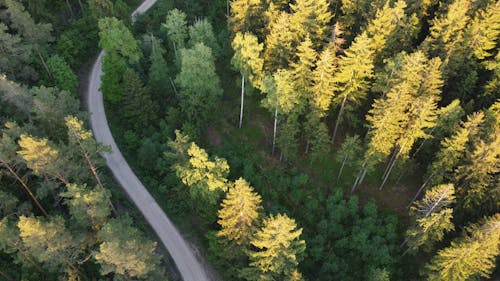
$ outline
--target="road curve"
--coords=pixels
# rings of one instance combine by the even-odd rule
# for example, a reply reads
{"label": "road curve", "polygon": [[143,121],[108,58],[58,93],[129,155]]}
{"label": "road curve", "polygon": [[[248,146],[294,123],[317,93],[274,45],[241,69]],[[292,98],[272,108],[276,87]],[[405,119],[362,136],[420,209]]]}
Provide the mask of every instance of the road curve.
{"label": "road curve", "polygon": [[[203,265],[196,257],[193,250],[183,238],[179,232],[153,198],[131,169],[116,144],[110,130],[107,120],[104,107],[102,94],[100,90],[102,70],[102,59],[105,52],[101,51],[93,66],[88,83],[88,88],[86,94],[87,107],[90,114],[90,123],[96,140],[106,145],[111,146],[112,152],[104,155],[108,166],[117,180],[154,230],[169,253],[174,261],[181,276],[184,281],[210,281]],[[132,15],[133,17],[137,14],[145,11],[151,7],[157,0],[146,0]]]}

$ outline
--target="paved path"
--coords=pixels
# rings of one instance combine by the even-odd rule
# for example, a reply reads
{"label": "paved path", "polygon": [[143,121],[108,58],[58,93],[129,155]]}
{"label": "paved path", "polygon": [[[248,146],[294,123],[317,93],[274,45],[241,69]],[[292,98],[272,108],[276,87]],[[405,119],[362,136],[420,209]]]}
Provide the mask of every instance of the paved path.
{"label": "paved path", "polygon": [[[203,265],[197,258],[193,252],[193,250],[182,237],[179,232],[153,198],[131,169],[117,146],[110,131],[105,113],[102,94],[99,89],[101,83],[103,50],[102,50],[93,66],[89,79],[88,87],[86,95],[88,110],[91,114],[90,119],[91,126],[96,139],[103,144],[111,146],[113,152],[105,155],[106,161],[114,176],[135,204],[156,233],[176,264],[181,276],[184,281],[209,281],[209,279]],[[150,8],[157,0],[146,0],[132,15],[143,12]]]}

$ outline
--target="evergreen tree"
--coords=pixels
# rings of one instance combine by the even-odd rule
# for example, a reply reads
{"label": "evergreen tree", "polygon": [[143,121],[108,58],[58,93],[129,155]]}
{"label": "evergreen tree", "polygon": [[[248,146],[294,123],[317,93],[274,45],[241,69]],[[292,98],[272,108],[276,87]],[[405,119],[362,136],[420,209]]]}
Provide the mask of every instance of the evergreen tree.
{"label": "evergreen tree", "polygon": [[312,101],[312,107],[318,111],[322,117],[330,107],[334,95],[335,87],[335,83],[336,59],[334,51],[330,48],[326,48],[320,55],[318,60],[316,62],[316,67],[313,72],[313,86],[311,90],[312,94],[311,103]]}
{"label": "evergreen tree", "polygon": [[305,134],[310,146],[311,154],[310,152],[311,161],[317,161],[324,160],[330,151],[330,141],[328,133],[328,129],[325,123],[321,121],[319,116],[317,112],[311,111],[307,116],[307,120],[305,126]]}
{"label": "evergreen tree", "polygon": [[158,107],[156,103],[154,103],[151,97],[144,87],[142,82],[136,73],[131,69],[127,67],[123,80],[123,114],[133,126],[136,131],[143,128],[148,124],[152,124],[156,118],[155,112],[158,112]]}
{"label": "evergreen tree", "polygon": [[367,93],[370,85],[370,80],[373,76],[373,68],[374,66],[373,57],[374,52],[371,39],[368,37],[366,32],[364,32],[356,38],[351,46],[345,52],[344,56],[341,57],[338,64],[338,71],[334,79],[336,89],[334,103],[337,106],[340,102],[340,107],[332,138],[332,141],[334,141],[340,123],[343,117],[345,107],[347,102],[351,103],[353,106],[358,104],[365,99]]}
{"label": "evergreen tree", "polygon": [[262,79],[263,63],[262,52],[263,48],[263,44],[259,44],[256,36],[250,33],[237,33],[232,42],[232,47],[234,51],[234,55],[231,61],[232,65],[239,70],[242,76],[241,97],[239,127],[241,128],[242,124],[244,103],[245,85],[246,78],[257,88],[260,84]]}
{"label": "evergreen tree", "polygon": [[278,214],[264,219],[262,229],[257,231],[250,244],[257,250],[249,251],[250,267],[242,270],[241,276],[247,280],[290,280],[292,276],[297,276],[297,268],[300,258],[306,247],[304,240],[299,240],[302,233],[302,229],[298,229],[294,220],[287,217],[286,215]]}
{"label": "evergreen tree", "polygon": [[478,12],[472,21],[468,30],[471,47],[476,58],[481,59],[487,58],[493,55],[492,52],[497,44],[496,43],[500,35],[500,2],[496,1],[492,1],[485,9]]}
{"label": "evergreen tree", "polygon": [[0,68],[4,74],[10,79],[14,79],[18,81],[34,81],[39,77],[32,64],[32,59],[31,55],[33,51],[31,46],[24,44],[20,35],[18,34],[10,34],[7,25],[0,23],[0,40],[2,43],[2,47],[0,50],[0,56],[3,58],[0,61]]}
{"label": "evergreen tree", "polygon": [[241,178],[235,181],[234,186],[230,188],[225,198],[221,204],[221,208],[218,213],[218,222],[221,227],[221,231],[218,231],[217,236],[222,237],[241,246],[247,246],[255,230],[259,214],[262,208],[262,199],[244,179]]}
{"label": "evergreen tree", "polygon": [[55,81],[55,86],[61,90],[64,90],[70,92],[75,95],[77,91],[78,81],[76,76],[73,71],[63,58],[58,55],[55,55],[50,57],[47,61],[47,65]]}
{"label": "evergreen tree", "polygon": [[153,36],[148,37],[151,41],[151,52],[149,60],[151,64],[148,74],[149,79],[147,85],[147,91],[153,100],[158,102],[161,106],[165,103],[166,99],[170,98],[168,95],[171,86],[169,82],[171,79],[168,75],[168,66],[166,61],[164,57],[165,51],[161,45],[161,41]]}
{"label": "evergreen tree", "polygon": [[189,26],[188,31],[189,29],[189,36],[188,47],[191,48],[195,46],[196,44],[201,43],[210,48],[214,57],[217,58],[221,56],[221,49],[217,40],[214,33],[213,28],[209,21],[205,18],[206,19],[199,19],[195,21],[193,25]]}
{"label": "evergreen tree", "polygon": [[410,210],[410,214],[415,222],[415,225],[411,227],[407,230],[407,240],[409,249],[415,251],[421,247],[428,251],[432,249],[433,244],[442,240],[445,233],[454,230],[454,226],[452,222],[453,214],[453,210],[450,205],[455,201],[454,188],[452,184],[443,184],[428,190],[422,199],[414,204]]}
{"label": "evergreen tree", "polygon": [[199,128],[204,124],[208,123],[218,100],[222,94],[222,91],[219,84],[219,79],[215,71],[215,65],[211,50],[200,42],[194,48],[181,50],[181,70],[176,79],[176,83],[180,86],[179,101],[181,109],[187,116],[187,121]]}
{"label": "evergreen tree", "polygon": [[336,155],[336,161],[342,164],[338,173],[337,180],[340,180],[346,163],[349,167],[353,167],[356,162],[360,158],[361,154],[362,147],[361,145],[361,141],[358,135],[352,136],[346,136],[339,150]]}
{"label": "evergreen tree", "polygon": [[127,65],[125,59],[117,54],[113,53],[106,53],[103,59],[103,64],[102,66],[103,74],[101,77],[101,85],[100,89],[103,94],[105,99],[110,102],[116,104],[120,102],[123,98],[122,96],[123,90],[122,84],[124,80],[124,74],[127,69]]}
{"label": "evergreen tree", "polygon": [[101,274],[105,275],[112,273],[128,279],[133,278],[146,278],[155,274],[159,270],[160,258],[155,252],[157,244],[154,242],[144,239],[142,234],[137,229],[132,227],[132,219],[129,217],[120,217],[118,218],[110,219],[101,229],[98,234],[100,243],[98,251],[94,255],[97,262],[100,266]]}
{"label": "evergreen tree", "polygon": [[162,25],[167,31],[168,38],[172,42],[175,54],[177,53],[177,49],[181,48],[184,46],[187,35],[187,29],[186,14],[178,9],[171,9],[167,15],[166,20]]}
{"label": "evergreen tree", "polygon": [[449,247],[439,251],[437,254],[427,266],[428,272],[428,280],[431,281],[437,280],[442,281],[461,281],[470,280],[474,278],[488,278],[495,267],[495,258],[500,254],[500,216],[498,213],[486,219],[481,223],[473,225],[467,229],[463,236],[453,241]]}
{"label": "evergreen tree", "polygon": [[113,15],[113,5],[112,1],[108,0],[87,0],[90,11],[93,17],[98,20],[102,18],[109,17]]}
{"label": "evergreen tree", "polygon": [[269,23],[269,30],[265,39],[264,62],[265,70],[269,71],[272,73],[281,68],[286,68],[290,59],[294,52],[295,44],[295,36],[291,30],[291,18],[290,14],[284,12],[280,12],[276,19]]}
{"label": "evergreen tree", "polygon": [[290,21],[293,32],[294,32],[298,42],[300,42],[309,37],[316,48],[323,42],[327,40],[329,24],[332,18],[332,15],[329,10],[329,3],[325,0],[297,0],[294,4],[290,4],[290,8],[292,12]]}
{"label": "evergreen tree", "polygon": [[280,150],[284,157],[291,160],[295,159],[297,155],[299,145],[298,140],[298,135],[300,131],[300,125],[298,121],[298,112],[292,112],[287,115],[285,120],[282,123],[278,131],[277,136],[277,143]]}
{"label": "evergreen tree", "polygon": [[234,34],[241,32],[241,33],[250,32],[259,36],[262,34],[262,30],[265,24],[265,20],[264,13],[265,9],[263,5],[263,1],[257,0],[231,0],[230,3],[230,15],[228,19],[229,26]]}
{"label": "evergreen tree", "polygon": [[302,100],[299,104],[300,105],[305,103],[302,101],[305,101],[310,99],[313,82],[313,70],[317,57],[315,50],[313,49],[312,42],[309,37],[306,37],[304,41],[297,47],[297,51],[296,55],[298,58],[297,62],[292,62],[290,65],[291,73],[291,77],[295,91],[295,95]]}

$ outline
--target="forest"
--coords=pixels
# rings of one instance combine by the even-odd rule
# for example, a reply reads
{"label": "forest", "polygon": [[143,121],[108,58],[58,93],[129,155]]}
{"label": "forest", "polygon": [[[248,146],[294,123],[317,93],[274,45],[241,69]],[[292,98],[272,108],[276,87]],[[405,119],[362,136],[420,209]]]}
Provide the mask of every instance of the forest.
{"label": "forest", "polygon": [[103,155],[112,149],[96,141],[90,128],[85,96],[89,73],[100,49],[104,50],[100,88],[112,134],[132,169],[188,241],[213,268],[220,280],[274,281],[421,281],[498,280],[500,269],[500,0],[158,0],[148,12],[130,17],[141,0],[0,0],[0,280],[177,280],[153,231],[107,169]]}

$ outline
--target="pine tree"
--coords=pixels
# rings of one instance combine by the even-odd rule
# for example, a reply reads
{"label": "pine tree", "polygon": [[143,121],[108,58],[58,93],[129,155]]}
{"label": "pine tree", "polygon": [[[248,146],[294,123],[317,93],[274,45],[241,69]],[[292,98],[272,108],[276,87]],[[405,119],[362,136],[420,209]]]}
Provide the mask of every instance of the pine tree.
{"label": "pine tree", "polygon": [[128,279],[133,278],[146,278],[154,274],[159,270],[160,258],[155,252],[157,246],[155,242],[144,239],[142,234],[136,228],[132,227],[132,219],[129,217],[120,217],[118,218],[110,219],[101,229],[98,234],[100,243],[99,248],[94,255],[97,262],[100,266],[100,270],[102,275],[113,273]]}
{"label": "pine tree", "polygon": [[374,52],[371,39],[368,37],[366,32],[364,32],[355,39],[353,44],[345,52],[344,56],[340,58],[338,65],[338,71],[334,79],[336,90],[336,95],[333,101],[336,106],[340,103],[340,107],[332,138],[332,141],[334,141],[339,125],[343,117],[345,107],[347,102],[351,103],[353,106],[360,103],[360,101],[364,100],[367,92],[370,86],[370,80],[373,76],[374,60]]}
{"label": "pine tree", "polygon": [[313,70],[317,57],[315,50],[313,49],[312,42],[309,37],[306,37],[304,41],[297,47],[297,51],[296,55],[298,58],[297,62],[292,62],[290,65],[291,73],[291,77],[295,91],[295,94],[303,101],[299,103],[303,105],[306,100],[310,99],[313,82]]}
{"label": "pine tree", "polygon": [[332,15],[329,10],[329,3],[325,0],[297,0],[294,4],[290,4],[290,8],[292,12],[290,20],[292,29],[296,37],[298,42],[300,42],[309,37],[315,47],[320,46],[322,42],[326,41],[328,33],[329,24],[332,18]]}
{"label": "pine tree", "polygon": [[217,40],[214,33],[213,28],[210,22],[206,19],[199,19],[195,21],[193,25],[189,26],[188,31],[189,29],[189,36],[188,47],[191,48],[195,46],[196,44],[201,43],[210,48],[211,48],[213,56],[217,58],[221,56],[221,49]]}
{"label": "pine tree", "polygon": [[168,38],[172,42],[175,54],[177,50],[183,47],[188,34],[186,18],[186,14],[178,9],[171,9],[167,15],[166,20],[162,25],[167,31]]}
{"label": "pine tree", "polygon": [[102,18],[108,17],[112,16],[113,12],[113,3],[109,0],[87,0],[89,8],[93,17],[98,20]]}
{"label": "pine tree", "polygon": [[247,78],[255,87],[259,87],[262,79],[263,64],[264,62],[262,57],[263,45],[262,43],[259,44],[256,36],[250,33],[237,33],[232,42],[232,47],[234,51],[234,55],[231,61],[232,65],[239,70],[242,76],[241,97],[239,127],[241,128],[242,124],[244,104],[245,86],[245,82]]}
{"label": "pine tree", "polygon": [[247,280],[290,280],[292,276],[297,276],[297,268],[300,258],[306,247],[304,240],[299,240],[302,233],[302,229],[298,229],[294,220],[287,217],[286,215],[279,214],[265,219],[261,230],[257,231],[250,244],[258,250],[249,251],[250,267],[242,270],[241,276]]}
{"label": "pine tree", "polygon": [[10,34],[8,31],[8,26],[3,23],[0,23],[0,40],[2,43],[2,47],[0,50],[0,56],[3,58],[0,62],[0,68],[4,74],[10,79],[14,79],[17,81],[33,81],[37,79],[38,75],[31,64],[32,56],[31,58],[32,47],[23,43],[20,34]]}
{"label": "pine tree", "polygon": [[410,214],[416,225],[410,227],[407,231],[408,248],[414,251],[422,247],[427,251],[432,249],[433,244],[442,240],[445,233],[454,230],[454,226],[452,222],[453,214],[453,210],[450,205],[455,201],[454,188],[453,184],[442,184],[426,191],[424,198],[414,204],[410,210]]}
{"label": "pine tree", "polygon": [[290,160],[295,159],[297,155],[299,144],[298,135],[300,131],[300,125],[298,121],[298,112],[293,111],[286,116],[278,130],[277,135],[277,139],[276,141],[281,152],[284,157]]}
{"label": "pine tree", "polygon": [[52,55],[47,61],[47,65],[51,73],[53,78],[55,81],[55,85],[58,89],[63,90],[70,92],[74,95],[76,94],[78,83],[77,77],[73,71],[70,67],[62,57],[58,55]]}
{"label": "pine tree", "polygon": [[160,104],[160,106],[164,105],[165,101],[169,98],[168,93],[170,93],[171,85],[169,82],[171,79],[168,75],[168,66],[166,61],[164,57],[165,51],[161,45],[161,41],[153,36],[150,36],[149,39],[151,42],[151,53],[149,59],[151,65],[148,72],[148,76],[147,91],[153,100],[154,100]]}
{"label": "pine tree", "polygon": [[124,58],[114,53],[106,53],[103,59],[103,64],[102,66],[103,74],[101,77],[101,85],[100,89],[104,96],[105,100],[117,104],[123,99],[122,95],[123,89],[122,85],[124,80],[124,74],[127,69],[127,64]]}
{"label": "pine tree", "polygon": [[185,49],[181,50],[181,72],[177,75],[176,82],[180,86],[179,98],[179,102],[181,109],[186,115],[189,122],[199,128],[211,120],[212,112],[215,109],[216,103],[222,94],[222,91],[219,84],[219,79],[215,71],[215,63],[210,49],[200,42],[191,49]]}
{"label": "pine tree", "polygon": [[123,116],[126,117],[133,126],[135,130],[139,130],[148,124],[152,124],[157,117],[155,113],[158,112],[158,105],[154,103],[151,97],[144,87],[143,83],[137,74],[132,69],[128,68],[124,74],[123,83],[123,97],[122,102]]}
{"label": "pine tree", "polygon": [[500,2],[496,1],[492,1],[485,9],[478,12],[472,21],[468,29],[468,35],[471,47],[476,58],[481,60],[489,57],[493,55],[492,52],[494,50],[497,41],[500,36]]}
{"label": "pine tree", "polygon": [[324,160],[330,151],[330,145],[327,126],[321,121],[318,113],[314,111],[310,111],[306,117],[306,121],[304,125],[305,137],[307,140],[307,150],[311,149],[310,150],[310,154],[311,162],[314,161]]}
{"label": "pine tree", "polygon": [[495,267],[495,259],[500,253],[500,214],[496,214],[482,221],[482,223],[473,225],[467,229],[463,236],[453,241],[449,247],[439,251],[436,256],[432,259],[431,263],[427,265],[429,281],[461,281],[470,280],[474,278],[488,278]]}
{"label": "pine tree", "polygon": [[262,208],[262,199],[244,179],[241,178],[235,181],[234,186],[230,188],[225,198],[221,204],[221,208],[218,212],[218,223],[222,229],[218,231],[217,236],[222,237],[241,246],[247,246],[255,230],[259,214]]}
{"label": "pine tree", "polygon": [[69,208],[70,213],[75,220],[83,226],[87,227],[88,226],[92,227],[94,231],[99,230],[103,224],[107,221],[111,211],[110,205],[108,203],[110,199],[110,192],[106,189],[92,189],[84,185],[69,184],[67,186],[67,191],[61,193],[60,196],[65,198],[65,203]]}

